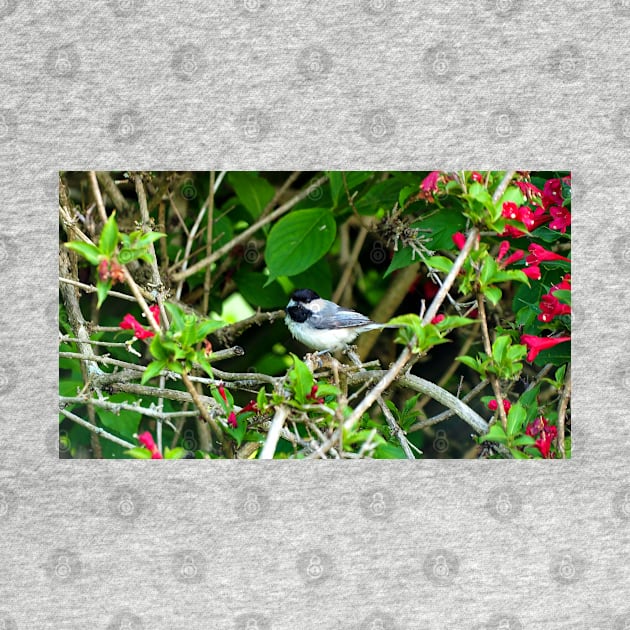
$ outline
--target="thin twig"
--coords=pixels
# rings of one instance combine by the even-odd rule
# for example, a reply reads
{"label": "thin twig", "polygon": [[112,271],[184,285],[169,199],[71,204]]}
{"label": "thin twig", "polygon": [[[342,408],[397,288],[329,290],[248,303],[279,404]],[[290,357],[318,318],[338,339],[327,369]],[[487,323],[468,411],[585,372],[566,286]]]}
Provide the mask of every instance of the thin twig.
{"label": "thin twig", "polygon": [[397,438],[407,458],[407,459],[414,460],[416,459],[412,451],[404,431],[402,429],[398,424],[391,411],[381,396],[377,400],[379,405],[381,408],[389,426],[393,436]]}
{"label": "thin twig", "polygon": [[108,219],[105,207],[98,183],[95,171],[88,171],[89,178],[91,185],[92,190],[101,219],[105,224]]}
{"label": "thin twig", "polygon": [[565,421],[568,405],[570,399],[572,386],[571,375],[571,364],[569,363],[566,368],[564,387],[560,399],[558,412],[557,429],[557,445],[562,459],[566,458],[565,448],[564,444],[565,438]]}
{"label": "thin twig", "polygon": [[234,249],[235,246],[246,241],[265,225],[273,221],[289,211],[296,205],[310,194],[311,191],[324,183],[328,180],[328,176],[323,176],[312,183],[302,191],[296,195],[290,200],[236,236],[229,242],[187,269],[173,274],[171,280],[178,282],[189,277],[222,257]]}
{"label": "thin twig", "polygon": [[95,426],[82,418],[65,409],[60,409],[60,413],[69,419],[87,429],[93,433],[101,437],[126,448],[130,449],[135,448],[136,445],[132,444],[113,435],[104,430],[103,428]]}
{"label": "thin twig", "polygon": [[[70,284],[81,289],[86,293],[95,293],[98,291],[97,287],[67,278],[59,277],[59,282]],[[133,296],[115,291],[108,291],[108,297],[114,297],[133,302],[134,302],[135,304],[136,300]]]}

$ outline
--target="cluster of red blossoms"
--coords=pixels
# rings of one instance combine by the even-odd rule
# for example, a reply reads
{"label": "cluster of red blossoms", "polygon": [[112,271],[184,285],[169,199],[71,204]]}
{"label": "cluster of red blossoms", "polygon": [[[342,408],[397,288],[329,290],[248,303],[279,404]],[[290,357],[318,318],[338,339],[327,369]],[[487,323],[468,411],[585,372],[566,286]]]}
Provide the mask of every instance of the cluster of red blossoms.
{"label": "cluster of red blossoms", "polygon": [[562,303],[553,295],[555,291],[564,290],[571,291],[571,275],[566,273],[561,282],[551,287],[548,293],[542,296],[539,305],[541,312],[538,317],[538,321],[549,322],[553,320],[556,315],[571,315],[571,307],[567,304]]}
{"label": "cluster of red blossoms", "polygon": [[98,266],[98,273],[100,281],[106,282],[110,280],[114,283],[120,283],[124,282],[124,268],[115,260],[102,259]]}
{"label": "cluster of red blossoms", "polygon": [[[134,331],[134,336],[139,339],[145,339],[153,337],[156,334],[151,330],[146,329],[138,322],[134,316],[128,313],[124,317],[119,326],[120,328]],[[158,324],[160,323],[160,313],[158,304],[148,307]]]}
{"label": "cluster of red blossoms", "polygon": [[533,437],[536,437],[535,445],[539,450],[543,458],[553,458],[553,454],[551,452],[551,446],[553,441],[557,436],[557,427],[549,424],[546,418],[541,416],[532,423],[527,426],[526,431],[526,435]]}

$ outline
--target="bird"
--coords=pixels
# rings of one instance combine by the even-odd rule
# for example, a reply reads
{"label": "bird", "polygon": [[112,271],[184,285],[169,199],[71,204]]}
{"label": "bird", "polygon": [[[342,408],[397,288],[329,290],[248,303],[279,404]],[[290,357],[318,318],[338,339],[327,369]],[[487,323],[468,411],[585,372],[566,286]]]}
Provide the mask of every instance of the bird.
{"label": "bird", "polygon": [[364,332],[386,328],[397,328],[398,326],[377,323],[357,311],[340,306],[334,302],[322,298],[314,291],[310,289],[297,289],[292,292],[286,311],[285,322],[293,337],[311,349],[322,353],[346,349],[350,343],[354,341],[358,335]]}

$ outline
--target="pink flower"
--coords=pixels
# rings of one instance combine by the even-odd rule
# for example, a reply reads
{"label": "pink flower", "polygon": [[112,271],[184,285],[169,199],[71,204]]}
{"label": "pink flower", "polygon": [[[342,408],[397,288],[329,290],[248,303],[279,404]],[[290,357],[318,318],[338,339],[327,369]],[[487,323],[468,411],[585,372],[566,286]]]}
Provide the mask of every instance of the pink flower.
{"label": "pink flower", "polygon": [[562,233],[566,232],[567,227],[571,225],[571,214],[566,208],[562,207],[551,207],[549,212],[553,220],[548,226],[552,229],[558,230]]}
{"label": "pink flower", "polygon": [[564,342],[570,341],[571,337],[570,336],[560,337],[542,337],[524,334],[520,339],[521,343],[527,346],[528,352],[526,359],[529,362],[534,361],[540,352]]}
{"label": "pink flower", "polygon": [[571,260],[565,257],[550,251],[537,244],[533,243],[529,246],[528,250],[531,254],[526,259],[526,264],[538,264],[542,262],[555,261],[561,260],[571,262]]}
{"label": "pink flower", "polygon": [[443,314],[439,314],[436,316],[431,320],[431,324],[433,324],[435,325],[439,323],[445,319],[445,315]]}
{"label": "pink flower", "polygon": [[[496,411],[498,408],[498,403],[496,399],[491,399],[488,404],[488,408],[492,411]],[[505,413],[508,413],[511,407],[511,403],[508,399],[503,399],[503,407],[505,411]]]}
{"label": "pink flower", "polygon": [[525,254],[524,254],[523,250],[517,250],[512,254],[503,262],[502,267],[506,267],[511,264],[520,260],[524,257]]}
{"label": "pink flower", "polygon": [[438,183],[441,174],[440,171],[433,171],[426,176],[423,180],[420,185],[421,190],[425,193],[434,193],[438,191]]}
{"label": "pink flower", "polygon": [[542,296],[539,305],[541,312],[538,316],[538,321],[549,322],[554,319],[555,316],[560,315],[571,315],[571,307],[566,304],[560,303],[558,299],[549,293]]}
{"label": "pink flower", "polygon": [[118,326],[122,329],[133,330],[136,338],[141,339],[145,339],[153,337],[155,333],[153,331],[145,329],[136,319],[134,316],[128,313],[124,317]]}
{"label": "pink flower", "polygon": [[557,427],[549,424],[546,418],[542,417],[538,417],[534,422],[529,424],[526,429],[526,434],[532,437],[539,436],[535,441],[535,445],[539,450],[544,458],[550,458],[550,454],[552,442],[557,436]]}
{"label": "pink flower", "polygon": [[454,243],[458,248],[458,249],[462,250],[464,246],[466,241],[466,237],[463,233],[459,232],[457,232],[452,235],[452,239]]}
{"label": "pink flower", "polygon": [[238,429],[238,423],[236,413],[233,411],[231,411],[228,418],[227,422],[230,427],[234,429]]}
{"label": "pink flower", "polygon": [[510,242],[506,240],[501,242],[498,253],[496,258],[497,262],[500,262],[506,254],[510,247]]}
{"label": "pink flower", "polygon": [[539,197],[543,194],[537,187],[530,182],[522,181],[518,181],[514,183],[521,191],[526,198],[530,200],[534,197]]}
{"label": "pink flower", "polygon": [[542,196],[543,205],[547,210],[551,205],[562,206],[562,184],[560,179],[557,178],[551,179],[546,182],[543,189]]}
{"label": "pink flower", "polygon": [[541,280],[541,273],[539,265],[532,265],[522,269],[523,273],[529,278],[535,280]]}
{"label": "pink flower", "polygon": [[482,174],[474,170],[471,174],[471,181],[479,183],[483,183],[484,179]]}
{"label": "pink flower", "polygon": [[150,432],[146,431],[138,436],[138,441],[146,448],[150,451],[152,455],[151,459],[163,459],[162,455],[159,451]]}

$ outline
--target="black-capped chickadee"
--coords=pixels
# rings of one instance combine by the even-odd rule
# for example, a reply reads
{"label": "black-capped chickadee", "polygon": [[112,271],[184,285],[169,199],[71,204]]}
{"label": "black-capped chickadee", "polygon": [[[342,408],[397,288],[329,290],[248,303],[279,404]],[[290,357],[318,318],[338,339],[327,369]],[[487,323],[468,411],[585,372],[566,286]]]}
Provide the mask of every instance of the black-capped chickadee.
{"label": "black-capped chickadee", "polygon": [[331,301],[323,299],[315,292],[309,289],[298,289],[293,292],[286,309],[285,322],[293,337],[313,350],[324,351],[333,351],[343,349],[355,339],[359,334],[367,331],[398,326],[391,326],[375,323],[364,315],[353,310],[342,307]]}

